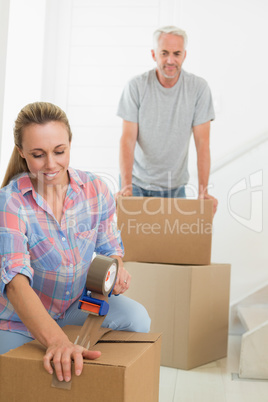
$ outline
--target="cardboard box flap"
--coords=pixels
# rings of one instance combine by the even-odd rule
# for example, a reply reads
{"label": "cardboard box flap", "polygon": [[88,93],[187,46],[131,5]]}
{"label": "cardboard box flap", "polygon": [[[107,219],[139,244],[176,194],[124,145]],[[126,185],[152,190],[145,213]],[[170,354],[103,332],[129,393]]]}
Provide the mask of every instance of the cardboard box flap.
{"label": "cardboard box flap", "polygon": [[120,367],[128,367],[132,365],[140,356],[146,353],[148,349],[152,346],[152,343],[135,343],[119,342],[121,343],[113,342],[105,342],[103,343],[99,343],[94,346],[92,350],[101,350],[101,355],[98,359],[94,360],[84,360],[84,364],[107,366]]}
{"label": "cardboard box flap", "polygon": [[113,331],[106,333],[99,341],[99,343],[109,342],[110,343],[123,343],[121,342],[130,343],[152,343],[156,341],[161,335],[160,333],[144,333],[121,331]]}
{"label": "cardboard box flap", "polygon": [[[100,331],[100,338],[98,343],[104,343],[102,342],[111,343],[152,343],[156,341],[161,335],[160,333],[142,333],[123,331],[118,331],[112,330],[108,332],[106,328],[100,328],[99,333]],[[68,335],[69,339],[74,342],[78,334],[80,327],[72,325],[68,325],[63,328],[64,332]]]}
{"label": "cardboard box flap", "polygon": [[[82,327],[80,327],[73,325],[68,325],[63,328],[63,331],[67,334],[70,341],[75,342],[76,339],[78,335],[81,328]],[[107,328],[104,328],[100,327],[98,333],[99,331],[99,339],[103,337],[103,335],[107,332]],[[109,333],[111,331],[113,331],[108,329]]]}
{"label": "cardboard box flap", "polygon": [[202,213],[209,211],[209,214],[213,215],[213,201],[211,200],[190,199],[178,198],[147,197],[139,197],[135,196],[125,197],[120,196],[117,203],[118,207],[130,215],[134,215],[141,214],[141,206],[142,210],[152,216],[153,215],[155,216],[162,213],[170,213],[175,210],[180,213],[190,216],[194,213]]}

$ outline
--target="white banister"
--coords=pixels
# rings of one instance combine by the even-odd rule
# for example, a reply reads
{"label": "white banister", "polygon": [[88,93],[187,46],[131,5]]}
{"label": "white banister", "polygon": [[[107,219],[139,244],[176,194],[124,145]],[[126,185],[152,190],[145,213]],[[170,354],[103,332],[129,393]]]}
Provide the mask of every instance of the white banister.
{"label": "white banister", "polygon": [[213,164],[211,168],[211,174],[215,173],[216,172],[232,162],[237,159],[251,151],[252,151],[252,149],[256,148],[263,143],[267,141],[268,141],[268,132],[266,132],[251,140],[246,142],[243,144],[238,148],[234,150],[224,157],[223,157]]}

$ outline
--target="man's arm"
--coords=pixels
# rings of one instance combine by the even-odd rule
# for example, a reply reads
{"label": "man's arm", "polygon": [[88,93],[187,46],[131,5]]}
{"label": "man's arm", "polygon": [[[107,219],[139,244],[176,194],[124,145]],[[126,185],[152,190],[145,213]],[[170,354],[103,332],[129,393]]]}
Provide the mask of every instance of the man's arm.
{"label": "man's arm", "polygon": [[210,169],[210,150],[209,146],[210,132],[210,122],[206,122],[208,123],[201,124],[193,127],[193,132],[195,143],[197,154],[197,159],[198,177],[199,187],[198,191],[199,195],[208,193],[207,188],[209,179]]}
{"label": "man's arm", "polygon": [[132,195],[132,172],[134,160],[134,152],[138,134],[138,123],[131,122],[129,121],[123,120],[123,129],[121,138],[120,143],[120,153],[119,157],[121,178],[121,190],[119,194],[123,195],[128,196]]}
{"label": "man's arm", "polygon": [[208,185],[210,170],[210,121],[203,124],[198,125],[193,127],[193,132],[197,154],[197,161],[198,175],[199,189],[198,187],[199,198],[212,199],[213,201],[213,210],[215,215],[217,208],[218,201],[215,198],[208,194]]}

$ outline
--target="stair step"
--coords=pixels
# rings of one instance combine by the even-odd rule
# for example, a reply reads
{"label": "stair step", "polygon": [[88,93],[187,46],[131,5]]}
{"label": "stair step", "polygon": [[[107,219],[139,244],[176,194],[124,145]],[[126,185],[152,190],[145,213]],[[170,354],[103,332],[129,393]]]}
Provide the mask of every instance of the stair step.
{"label": "stair step", "polygon": [[251,330],[257,327],[267,321],[268,323],[268,304],[263,304],[261,305],[253,305],[245,307],[241,306],[242,307],[238,307],[237,312],[239,318],[242,324],[246,330]]}
{"label": "stair step", "polygon": [[268,281],[259,287],[254,289],[246,295],[231,304],[230,310],[229,333],[233,335],[241,335],[245,332],[245,328],[242,325],[237,312],[240,307],[246,307],[256,305],[266,305],[268,308]]}

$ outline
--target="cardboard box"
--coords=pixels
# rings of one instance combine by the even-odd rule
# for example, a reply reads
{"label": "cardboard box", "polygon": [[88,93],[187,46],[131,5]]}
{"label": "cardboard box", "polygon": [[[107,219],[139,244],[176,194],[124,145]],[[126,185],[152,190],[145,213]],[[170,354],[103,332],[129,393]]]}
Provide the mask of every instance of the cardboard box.
{"label": "cardboard box", "polygon": [[152,332],[162,332],[162,342],[161,365],[182,369],[190,369],[227,356],[229,301],[230,277],[230,264],[214,264],[207,266],[180,266],[130,262],[126,262],[125,267],[132,276],[131,286],[125,295],[136,300],[145,306],[152,320],[151,327]]}
{"label": "cardboard box", "polygon": [[[85,360],[82,374],[78,377],[72,375],[71,390],[51,387],[52,377],[43,369],[43,361],[44,349],[36,340],[0,356],[0,401],[19,402],[69,402],[79,401],[102,402],[134,402],[141,401],[158,402],[161,340],[161,334],[150,334],[116,331],[112,331],[103,336],[101,343],[95,344],[94,349],[102,352],[101,357],[95,361]],[[73,341],[76,337],[80,327],[68,326],[64,330]]]}
{"label": "cardboard box", "polygon": [[190,200],[174,198],[140,197],[119,197],[117,205],[117,219],[118,227],[121,231],[122,238],[125,250],[124,261],[154,262],[158,263],[210,265],[211,255],[213,204],[212,200]]}

